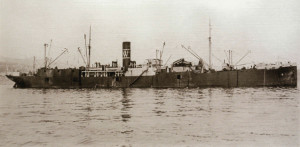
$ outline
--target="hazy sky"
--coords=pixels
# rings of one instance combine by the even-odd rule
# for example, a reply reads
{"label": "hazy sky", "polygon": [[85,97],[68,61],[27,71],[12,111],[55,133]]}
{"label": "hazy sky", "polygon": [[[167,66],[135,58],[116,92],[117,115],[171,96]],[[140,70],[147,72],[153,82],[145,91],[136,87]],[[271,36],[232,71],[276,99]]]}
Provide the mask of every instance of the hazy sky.
{"label": "hazy sky", "polygon": [[[166,42],[163,58],[165,60],[172,55],[169,63],[182,57],[192,61],[197,59],[181,48],[181,44],[189,46],[201,56],[204,60],[208,61],[208,28],[209,18],[211,19],[212,27],[213,54],[222,60],[226,58],[224,51],[229,49],[233,50],[234,63],[250,49],[252,53],[240,63],[256,62],[264,62],[289,61],[300,63],[300,0],[179,0],[72,0],[0,0],[0,57],[24,58],[43,57],[43,44],[53,40],[50,56],[54,59],[65,47],[70,51],[60,59],[61,63],[67,63],[71,66],[76,66],[84,64],[77,50],[78,46],[84,49],[84,33],[88,34],[90,24],[92,27],[92,63],[99,61],[105,65],[117,59],[121,65],[121,50],[123,41],[132,41],[132,59],[142,64],[145,58],[155,58],[155,49],[161,49],[164,41]],[[214,66],[220,65],[220,61],[212,57]]]}

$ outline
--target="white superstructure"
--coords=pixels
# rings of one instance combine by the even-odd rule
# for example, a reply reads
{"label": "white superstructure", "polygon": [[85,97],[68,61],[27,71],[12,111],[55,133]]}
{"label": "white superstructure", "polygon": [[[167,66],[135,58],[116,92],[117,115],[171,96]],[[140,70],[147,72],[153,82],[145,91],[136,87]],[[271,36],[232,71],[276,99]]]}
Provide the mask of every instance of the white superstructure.
{"label": "white superstructure", "polygon": [[270,64],[265,63],[261,63],[254,65],[254,68],[259,69],[277,69],[281,67],[283,67],[296,66],[296,63],[286,62],[287,63],[281,62],[278,62],[274,63],[268,63]]}

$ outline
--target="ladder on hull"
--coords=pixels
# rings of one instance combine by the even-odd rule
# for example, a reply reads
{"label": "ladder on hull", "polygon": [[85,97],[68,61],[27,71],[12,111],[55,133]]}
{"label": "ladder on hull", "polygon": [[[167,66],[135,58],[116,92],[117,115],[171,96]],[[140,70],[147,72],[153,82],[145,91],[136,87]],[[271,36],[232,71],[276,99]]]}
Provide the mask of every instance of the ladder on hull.
{"label": "ladder on hull", "polygon": [[143,71],[133,82],[129,84],[129,88],[130,87],[137,81],[139,80],[137,79],[141,79],[140,78],[144,73],[148,71],[148,69],[147,69]]}

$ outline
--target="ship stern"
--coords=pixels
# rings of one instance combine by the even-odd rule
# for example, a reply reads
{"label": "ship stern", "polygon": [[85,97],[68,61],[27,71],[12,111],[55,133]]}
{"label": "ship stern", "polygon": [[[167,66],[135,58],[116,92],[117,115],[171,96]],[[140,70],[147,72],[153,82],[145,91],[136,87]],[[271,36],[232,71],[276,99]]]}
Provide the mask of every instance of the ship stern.
{"label": "ship stern", "polygon": [[279,79],[281,84],[280,85],[284,86],[288,86],[297,87],[297,66],[292,66],[288,67],[284,67],[279,70]]}

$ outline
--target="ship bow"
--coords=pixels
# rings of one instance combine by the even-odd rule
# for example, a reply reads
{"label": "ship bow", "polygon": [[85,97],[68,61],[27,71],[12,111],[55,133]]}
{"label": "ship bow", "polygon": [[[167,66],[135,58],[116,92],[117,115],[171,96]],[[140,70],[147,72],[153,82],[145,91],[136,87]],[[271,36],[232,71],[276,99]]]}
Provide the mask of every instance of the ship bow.
{"label": "ship bow", "polygon": [[24,80],[20,77],[18,76],[6,75],[6,77],[14,82],[15,82],[15,83],[14,87],[16,88],[18,88],[16,87],[21,88],[25,86]]}

